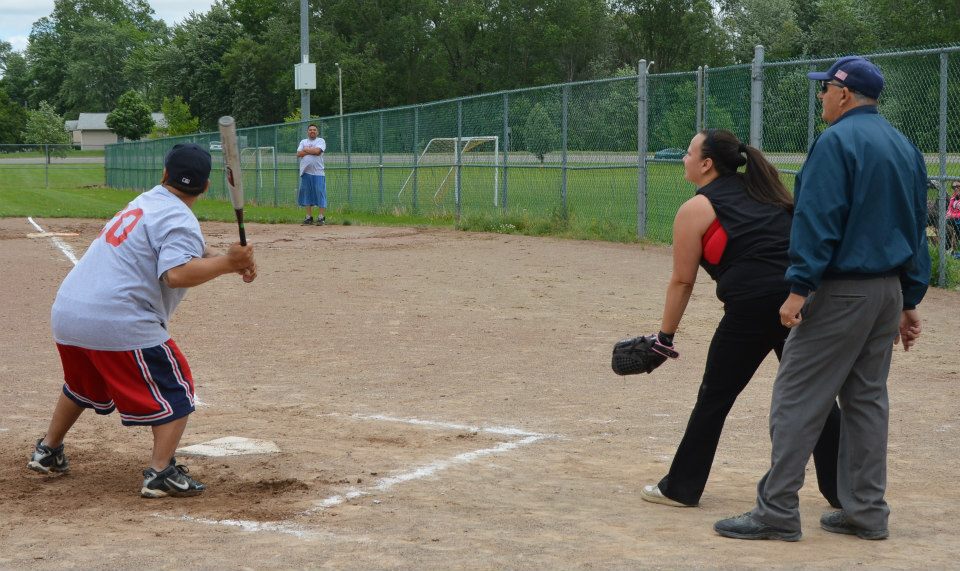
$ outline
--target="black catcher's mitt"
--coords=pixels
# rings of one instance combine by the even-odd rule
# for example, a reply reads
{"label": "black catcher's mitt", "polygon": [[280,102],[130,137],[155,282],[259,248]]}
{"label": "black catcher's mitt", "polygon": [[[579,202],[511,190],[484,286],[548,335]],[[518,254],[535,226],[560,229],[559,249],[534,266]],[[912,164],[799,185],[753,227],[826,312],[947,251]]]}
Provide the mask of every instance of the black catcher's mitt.
{"label": "black catcher's mitt", "polygon": [[659,342],[656,333],[648,336],[641,336],[623,340],[615,344],[612,355],[612,370],[619,375],[629,375],[643,373],[650,373],[670,358],[676,359],[680,354],[672,347],[666,346]]}

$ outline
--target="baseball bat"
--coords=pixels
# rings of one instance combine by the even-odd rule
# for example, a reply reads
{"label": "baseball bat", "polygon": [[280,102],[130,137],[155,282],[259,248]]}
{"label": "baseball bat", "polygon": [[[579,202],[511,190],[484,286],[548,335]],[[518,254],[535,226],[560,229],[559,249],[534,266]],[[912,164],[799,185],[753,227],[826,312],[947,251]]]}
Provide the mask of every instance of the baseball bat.
{"label": "baseball bat", "polygon": [[241,245],[246,246],[246,241],[243,217],[244,197],[242,185],[242,174],[240,166],[240,159],[235,119],[231,116],[222,116],[218,122],[221,140],[226,180],[238,224]]}

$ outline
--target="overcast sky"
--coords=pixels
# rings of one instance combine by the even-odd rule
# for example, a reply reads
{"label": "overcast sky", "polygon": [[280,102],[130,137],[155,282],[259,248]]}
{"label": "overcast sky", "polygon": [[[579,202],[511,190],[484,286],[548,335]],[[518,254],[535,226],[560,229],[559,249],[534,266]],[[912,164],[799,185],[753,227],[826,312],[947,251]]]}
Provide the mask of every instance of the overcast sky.
{"label": "overcast sky", "polygon": [[[9,42],[14,50],[21,51],[26,47],[28,37],[33,23],[40,18],[51,14],[54,6],[54,0],[0,0],[0,39]],[[207,12],[214,0],[148,0],[157,18],[161,19],[171,26],[181,21],[192,11],[203,13]]]}

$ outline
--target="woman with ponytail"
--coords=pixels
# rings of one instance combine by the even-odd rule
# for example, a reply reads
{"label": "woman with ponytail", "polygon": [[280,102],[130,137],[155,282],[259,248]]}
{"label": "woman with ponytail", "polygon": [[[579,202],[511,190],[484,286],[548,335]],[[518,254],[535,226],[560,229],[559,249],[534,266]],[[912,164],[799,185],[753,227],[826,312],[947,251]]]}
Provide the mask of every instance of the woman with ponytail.
{"label": "woman with ponytail", "polygon": [[[725,420],[734,402],[771,350],[780,358],[789,329],[781,325],[779,311],[791,288],[783,277],[789,264],[787,255],[794,200],[781,181],[777,170],[756,148],[743,144],[731,131],[707,129],[693,137],[683,160],[686,179],[697,186],[696,194],[679,208],[673,227],[673,269],[667,290],[658,342],[670,346],[690,298],[700,266],[716,281],[716,295],[724,305],[724,313],[709,347],[706,366],[694,408],[668,474],[656,485],[645,485],[640,494],[645,501],[678,507],[697,506],[704,490]],[[840,412],[835,404],[814,452],[819,489],[831,505],[838,508],[836,473]]]}

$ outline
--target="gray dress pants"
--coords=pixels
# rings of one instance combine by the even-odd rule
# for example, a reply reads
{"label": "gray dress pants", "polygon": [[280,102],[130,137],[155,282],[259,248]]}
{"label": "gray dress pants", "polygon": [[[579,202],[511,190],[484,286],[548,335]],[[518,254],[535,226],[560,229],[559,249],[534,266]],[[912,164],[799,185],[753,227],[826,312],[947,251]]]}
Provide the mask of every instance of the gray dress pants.
{"label": "gray dress pants", "polygon": [[849,521],[862,528],[872,530],[886,529],[889,510],[885,500],[887,443],[889,408],[886,382],[902,309],[902,294],[898,276],[850,280],[824,280],[819,290],[809,296],[803,311],[803,320],[788,336],[773,390],[769,423],[772,445],[771,469],[759,482],[757,505],[752,512],[754,518],[771,526],[790,531],[801,531],[798,492],[804,483],[805,468],[833,404],[838,398],[842,412],[838,461],[838,496]]}

